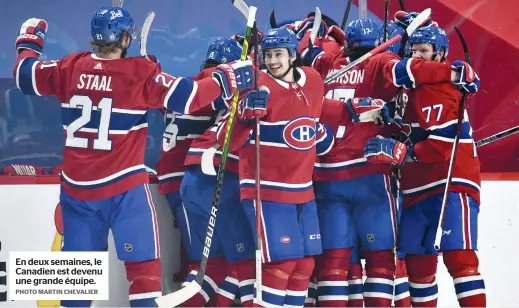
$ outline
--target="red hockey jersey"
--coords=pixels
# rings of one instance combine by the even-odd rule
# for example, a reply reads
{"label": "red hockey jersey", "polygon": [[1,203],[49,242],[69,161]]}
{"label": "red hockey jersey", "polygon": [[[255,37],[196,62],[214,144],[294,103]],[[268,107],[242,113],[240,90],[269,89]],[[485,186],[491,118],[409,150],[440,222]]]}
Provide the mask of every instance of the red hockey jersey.
{"label": "red hockey jersey", "polygon": [[[226,121],[230,113],[223,114],[223,112],[219,112],[217,116],[214,120],[213,125],[200,136],[194,139],[188,151],[185,163],[186,166],[193,165],[200,165],[203,153],[208,149],[214,146],[218,143],[216,134],[218,126],[218,123]],[[239,170],[238,166],[239,160],[238,152],[234,151],[227,154],[226,171],[238,174]],[[215,167],[219,167],[222,150],[217,150],[213,160],[213,164]]]}
{"label": "red hockey jersey", "polygon": [[210,77],[196,82],[190,79],[173,77],[161,71],[158,65],[144,58],[125,58],[114,60],[102,59],[89,52],[85,52],[72,54],[59,61],[38,61],[37,56],[34,52],[27,50],[20,53],[14,72],[17,86],[23,93],[31,95],[54,95],[62,102],[62,123],[65,135],[65,144],[62,176],[63,188],[73,197],[84,200],[95,200],[114,196],[148,181],[148,176],[144,163],[144,156],[148,124],[146,113],[151,108],[167,108],[180,113],[189,114],[202,108],[221,95],[220,85]]}
{"label": "red hockey jersey", "polygon": [[[420,162],[407,162],[402,169],[401,190],[404,197],[404,207],[408,207],[433,195],[444,192],[452,149],[456,132],[459,104],[461,100],[460,90],[450,82],[450,65],[443,63],[408,58],[388,63],[384,73],[387,79],[399,85],[408,84],[413,84],[412,89],[407,92],[408,100],[403,118],[404,122],[420,127],[426,130],[429,135],[425,140],[417,143],[414,147],[415,155]],[[448,191],[467,193],[479,202],[480,198],[480,165],[472,135],[472,130],[465,110],[451,185]],[[428,74],[432,76],[449,75],[448,81],[440,82],[421,83],[417,71],[423,76]]]}
{"label": "red hockey jersey", "polygon": [[[182,179],[185,173],[185,167],[184,162],[192,144],[199,136],[204,135],[206,130],[215,125],[216,117],[219,108],[224,110],[228,106],[221,96],[211,104],[190,115],[186,115],[170,111],[165,114],[167,126],[163,135],[161,155],[157,166],[157,170],[159,183],[159,193],[163,194],[179,192]],[[215,68],[209,68],[201,71],[193,80],[198,81],[211,76]],[[212,145],[216,144],[216,139],[215,134],[216,128],[213,128],[212,136],[214,136]]]}
{"label": "red hockey jersey", "polygon": [[[259,85],[267,87],[271,95],[267,102],[267,116],[260,121],[260,135],[261,157],[260,180],[262,200],[296,204],[308,202],[314,199],[312,176],[314,163],[317,155],[326,153],[332,145],[333,137],[318,121],[320,116],[323,103],[324,90],[322,80],[318,73],[312,68],[297,68],[298,81],[289,83],[273,78],[263,71],[259,75]],[[231,151],[239,150],[239,156],[240,160],[239,169],[241,193],[241,199],[255,199],[255,145],[254,124],[247,126],[237,121],[233,129],[231,143]],[[226,131],[227,121],[223,121],[219,127],[217,135],[219,143],[222,144]]]}
{"label": "red hockey jersey", "polygon": [[[342,125],[338,126],[321,121],[331,125],[335,136],[335,144],[329,153],[320,157],[315,166],[314,181],[338,181],[365,176],[372,174],[389,174],[393,169],[385,165],[375,164],[368,164],[364,156],[363,149],[368,140],[382,134],[384,127],[375,123],[353,123],[347,126]],[[379,98],[389,102],[397,95],[398,88],[385,80],[383,75],[379,74],[383,64],[392,59],[399,58],[393,53],[384,53],[381,57],[365,61],[326,85],[326,97],[336,100],[343,101],[355,97],[368,97]],[[314,59],[312,66],[319,71],[323,79],[347,65],[350,61],[341,54],[322,53]]]}

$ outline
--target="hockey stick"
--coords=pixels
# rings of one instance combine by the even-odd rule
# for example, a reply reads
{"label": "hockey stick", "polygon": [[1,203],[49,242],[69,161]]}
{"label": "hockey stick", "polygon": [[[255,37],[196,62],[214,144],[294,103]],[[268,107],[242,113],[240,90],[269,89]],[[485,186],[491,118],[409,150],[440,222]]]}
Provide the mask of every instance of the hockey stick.
{"label": "hockey stick", "polygon": [[[461,100],[458,111],[457,128],[448,169],[447,177],[441,208],[438,227],[436,233],[434,244],[434,248],[438,250],[440,249],[442,234],[443,236],[443,227],[445,215],[445,209],[447,205],[449,188],[452,181],[452,175],[455,161],[460,138],[462,125],[465,113],[466,91],[462,90],[462,95]],[[458,35],[460,39],[465,55],[465,60],[469,65],[471,62],[468,47],[464,38],[460,30],[454,25],[454,28]]]}
{"label": "hockey stick", "polygon": [[405,7],[404,0],[399,0],[400,8],[402,11],[406,11]]}
{"label": "hockey stick", "polygon": [[[256,117],[255,120],[255,128],[256,132],[255,137],[255,157],[256,161],[255,176],[255,182],[256,226],[256,249],[255,253],[256,293],[253,302],[258,305],[262,305],[262,267],[263,259],[262,261],[263,253],[262,244],[263,240],[260,232],[262,207],[260,184],[261,186],[260,165],[261,144],[260,135],[260,119]],[[255,67],[254,88],[258,91],[259,67],[258,57],[259,53],[259,36],[256,22],[253,29],[256,41],[257,42],[254,46],[254,59]],[[261,87],[266,88],[267,92],[269,88]]]}
{"label": "hockey stick", "polygon": [[272,29],[277,28],[277,21],[276,21],[274,9],[271,12],[269,19],[269,22],[270,26]]}
{"label": "hockey stick", "polygon": [[249,17],[249,6],[242,0],[231,0],[233,5],[244,15],[244,17],[248,19]]}
{"label": "hockey stick", "polygon": [[[217,181],[209,219],[203,250],[203,255],[196,278],[185,287],[177,291],[155,299],[158,307],[175,307],[197,294],[201,290],[203,283],[213,236],[224,177],[226,165],[234,122],[239,98],[239,91],[236,91],[232,99],[231,109],[227,125],[227,130],[225,135],[223,149],[220,164],[217,175]],[[247,53],[249,44],[251,40],[252,30],[255,21],[256,7],[252,6],[248,10],[249,14],[247,21],[246,33],[240,60],[243,61],[247,59]]]}
{"label": "hockey stick", "polygon": [[319,31],[321,23],[322,17],[320,9],[317,6],[315,11],[314,18],[314,22],[312,27],[307,49],[304,54],[312,54],[313,47],[317,38]]}
{"label": "hockey stick", "polygon": [[493,142],[509,136],[515,134],[519,132],[519,125],[515,127],[511,128],[501,132],[488,137],[482,139],[474,143],[478,147],[483,146]]}
{"label": "hockey stick", "polygon": [[366,19],[367,17],[367,0],[358,0],[358,11],[359,19]]}
{"label": "hockey stick", "polygon": [[121,7],[122,9],[124,1],[124,0],[112,0],[112,6],[115,7]]}
{"label": "hockey stick", "polygon": [[140,55],[144,57],[148,56],[147,55],[147,40],[151,25],[155,17],[155,13],[153,11],[149,12],[141,30],[140,41]]}
{"label": "hockey stick", "polygon": [[341,28],[344,32],[345,30],[345,29],[347,21],[353,0],[348,0],[347,4],[342,20],[341,24]]}
{"label": "hockey stick", "polygon": [[[202,155],[201,160],[201,169],[204,174],[209,175],[213,175],[211,176],[217,175],[214,165],[214,158],[220,146],[221,145],[217,144],[205,150]],[[232,4],[248,19],[249,15],[249,6],[242,0],[232,0]]]}
{"label": "hockey stick", "polygon": [[384,29],[383,40],[385,43],[388,39],[388,26],[389,4],[389,0],[385,0],[384,17]]}
{"label": "hockey stick", "polygon": [[[402,39],[402,35],[397,35],[384,43],[373,49],[369,52],[360,57],[334,73],[325,78],[324,83],[327,84],[339,77],[343,75],[352,68],[356,66],[372,56],[385,51],[389,46]],[[429,8],[421,12],[410,24],[407,28],[403,36],[410,36],[423,22],[429,18],[431,13],[431,9]]]}

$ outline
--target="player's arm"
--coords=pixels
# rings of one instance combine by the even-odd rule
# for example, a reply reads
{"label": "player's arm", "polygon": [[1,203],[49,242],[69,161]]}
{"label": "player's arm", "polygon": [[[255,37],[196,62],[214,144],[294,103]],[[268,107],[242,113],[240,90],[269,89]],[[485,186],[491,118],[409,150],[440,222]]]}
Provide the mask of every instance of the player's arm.
{"label": "player's arm", "polygon": [[334,142],[334,136],[333,129],[328,125],[317,122],[316,150],[316,154],[319,156],[325,155],[332,149]]}
{"label": "player's arm", "polygon": [[454,82],[456,79],[456,73],[449,64],[432,61],[426,61],[422,59],[405,58],[398,60],[395,59],[388,62],[383,69],[384,76],[390,80],[395,86],[410,89],[426,84],[432,84],[448,82]]}
{"label": "player's arm", "polygon": [[239,61],[229,64],[220,64],[211,76],[196,81],[189,78],[181,77],[174,77],[164,72],[157,68],[150,75],[146,81],[145,88],[146,97],[149,97],[148,102],[152,108],[165,108],[183,114],[192,114],[211,105],[216,100],[221,96],[225,99],[229,99],[238,90],[243,90],[251,87],[254,79],[254,74],[251,61]]}
{"label": "player's arm", "polygon": [[386,104],[383,100],[367,97],[365,98],[351,98],[343,102],[327,98],[323,98],[323,106],[321,113],[320,122],[330,124],[349,126],[355,122],[375,122],[373,123],[389,122],[389,113]]}
{"label": "player's arm", "polygon": [[[265,90],[250,90],[242,95],[238,103],[238,108],[236,114],[236,120],[233,127],[230,147],[230,151],[234,152],[246,145],[251,137],[251,133],[256,119],[260,119],[266,117],[267,113],[267,101],[270,96],[269,92]],[[224,116],[218,126],[217,133],[217,140],[219,144],[223,146],[227,132],[230,111],[228,111]]]}
{"label": "player's arm", "polygon": [[[431,163],[449,160],[454,142],[457,132],[457,121],[458,115],[457,106],[460,101],[460,97],[459,92],[455,90],[456,96],[448,98],[427,93],[433,97],[432,102],[438,102],[428,106],[424,106],[421,110],[417,110],[418,128],[408,129],[406,133],[409,137],[408,142],[404,143],[387,138],[377,138],[369,140],[364,150],[365,156],[370,163],[388,163],[401,168],[406,161],[413,161],[421,163]],[[464,121],[461,128],[460,141],[462,143],[467,142],[472,143],[471,128],[468,121]],[[418,141],[416,138],[411,138],[411,134],[416,134],[415,130],[419,130],[418,134],[424,138]],[[433,87],[430,92],[434,91]]]}
{"label": "player's arm", "polygon": [[13,72],[17,87],[26,95],[59,95],[59,88],[62,83],[60,77],[61,61],[39,61],[38,58],[42,54],[47,27],[46,21],[42,19],[32,18],[22,24],[19,35],[15,43],[18,55]]}

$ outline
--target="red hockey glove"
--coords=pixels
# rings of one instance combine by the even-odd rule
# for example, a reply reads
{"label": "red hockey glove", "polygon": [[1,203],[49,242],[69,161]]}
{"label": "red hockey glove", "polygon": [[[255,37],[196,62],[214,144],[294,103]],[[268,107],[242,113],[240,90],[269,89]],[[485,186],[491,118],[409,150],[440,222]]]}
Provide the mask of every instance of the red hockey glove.
{"label": "red hockey glove", "polygon": [[468,93],[475,94],[479,89],[480,85],[480,81],[479,77],[469,64],[461,60],[457,60],[451,63],[452,70],[457,71],[456,77],[452,82],[459,87],[463,89]]}
{"label": "red hockey glove", "polygon": [[220,85],[222,90],[222,94],[224,99],[230,99],[237,90],[243,90],[252,87],[254,80],[254,70],[252,65],[252,61],[248,60],[244,61],[238,61],[232,62],[228,64],[222,64],[218,65],[216,69],[212,74],[213,78],[215,78]]}
{"label": "red hockey glove", "polygon": [[20,29],[19,36],[17,37],[15,45],[18,52],[24,49],[32,50],[40,55],[41,55],[43,50],[45,36],[48,28],[48,24],[44,19],[30,18],[22,24]]}
{"label": "red hockey glove", "polygon": [[384,101],[380,99],[375,99],[368,97],[363,98],[356,98],[348,99],[345,103],[350,113],[353,122],[361,122],[388,123],[391,121],[389,113]]}
{"label": "red hockey glove", "polygon": [[378,136],[379,137],[368,140],[364,148],[364,157],[367,159],[368,163],[378,163],[389,164],[397,168],[402,168],[407,158],[410,154],[406,145],[398,141],[391,139]]}

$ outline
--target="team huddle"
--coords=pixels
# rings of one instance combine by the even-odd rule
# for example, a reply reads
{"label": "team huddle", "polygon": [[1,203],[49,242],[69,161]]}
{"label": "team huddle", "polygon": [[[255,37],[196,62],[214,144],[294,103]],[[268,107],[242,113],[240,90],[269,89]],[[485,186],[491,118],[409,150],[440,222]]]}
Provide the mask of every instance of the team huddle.
{"label": "team huddle", "polygon": [[[449,43],[445,30],[428,17],[408,38],[404,35],[419,13],[399,11],[385,26],[370,19],[352,20],[344,31],[326,15],[286,21],[256,35],[238,34],[211,42],[199,74],[193,78],[172,76],[163,71],[155,56],[126,57],[127,50],[137,34],[131,14],[119,7],[102,7],[95,12],[91,24],[93,52],[77,52],[57,61],[40,61],[47,29],[46,20],[31,18],[23,24],[16,42],[18,57],[14,73],[18,88],[26,95],[51,95],[59,98],[65,139],[60,199],[64,231],[63,251],[106,251],[108,232],[112,230],[118,257],[125,263],[131,307],[155,307],[155,299],[163,295],[157,221],[144,159],[148,123],[147,112],[151,109],[163,109],[166,123],[158,167],[159,192],[165,196],[179,228],[190,266],[184,287],[197,277],[201,260],[207,259],[201,290],[181,305],[187,307],[229,307],[238,299],[242,306],[287,307],[382,307],[437,306],[438,293],[436,275],[439,252],[453,280],[460,307],[481,307],[486,305],[485,285],[478,270],[477,243],[477,222],[480,200],[480,166],[466,111],[460,109],[462,97],[475,95],[481,81],[468,62],[447,60]],[[376,47],[397,35],[403,37],[383,52],[360,59]],[[64,307],[89,307],[90,301],[61,301]],[[325,80],[358,59],[359,63],[335,79]],[[217,215],[213,206],[216,185],[221,185]],[[216,218],[210,243],[205,239],[216,214]],[[452,168],[449,163],[455,143],[459,143]],[[223,183],[218,182],[216,171],[224,177]],[[437,230],[442,230],[438,247]],[[231,103],[238,94],[237,107]]]}

